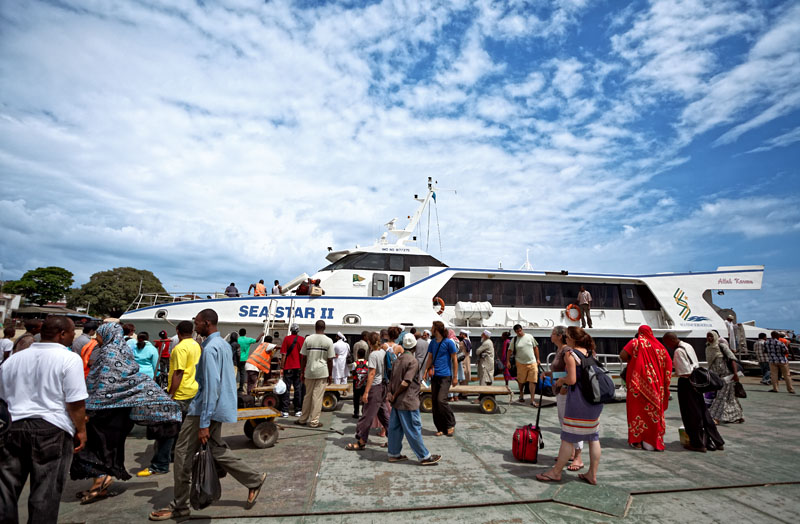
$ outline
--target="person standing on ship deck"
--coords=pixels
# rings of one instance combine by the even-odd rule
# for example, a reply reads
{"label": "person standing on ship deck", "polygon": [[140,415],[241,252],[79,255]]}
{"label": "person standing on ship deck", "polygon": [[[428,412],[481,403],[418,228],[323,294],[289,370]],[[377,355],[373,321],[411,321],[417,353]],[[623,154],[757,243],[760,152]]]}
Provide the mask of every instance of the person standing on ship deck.
{"label": "person standing on ship deck", "polygon": [[581,313],[581,320],[582,328],[586,329],[588,321],[588,327],[592,329],[592,325],[591,312],[590,314],[592,299],[591,295],[585,288],[585,286],[581,285],[577,298],[578,305]]}
{"label": "person standing on ship deck", "polygon": [[281,285],[279,284],[279,280],[276,279],[274,282],[274,286],[273,286],[271,294],[274,295],[281,295],[283,294],[283,290]]}
{"label": "person standing on ship deck", "polygon": [[258,283],[250,285],[248,289],[248,295],[250,295],[252,290],[254,296],[266,296],[266,289],[263,278]]}
{"label": "person standing on ship deck", "polygon": [[692,346],[680,340],[674,332],[668,332],[663,337],[663,345],[674,351],[673,358],[674,374],[678,376],[678,397],[681,416],[685,431],[689,438],[689,444],[684,446],[687,450],[701,452],[709,450],[724,450],[724,441],[718,431],[717,427],[709,413],[702,393],[698,393],[691,384],[689,377],[694,369],[699,367],[698,359]]}

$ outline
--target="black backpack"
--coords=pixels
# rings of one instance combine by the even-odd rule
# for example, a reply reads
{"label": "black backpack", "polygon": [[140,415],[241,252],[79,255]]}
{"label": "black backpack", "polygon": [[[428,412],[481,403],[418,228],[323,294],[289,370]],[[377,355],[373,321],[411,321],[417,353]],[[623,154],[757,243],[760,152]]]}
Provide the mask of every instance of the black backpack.
{"label": "black backpack", "polygon": [[607,370],[592,356],[585,356],[579,351],[576,350],[572,352],[577,355],[581,359],[580,372],[576,383],[587,402],[591,404],[601,404],[613,402],[615,397],[615,386]]}

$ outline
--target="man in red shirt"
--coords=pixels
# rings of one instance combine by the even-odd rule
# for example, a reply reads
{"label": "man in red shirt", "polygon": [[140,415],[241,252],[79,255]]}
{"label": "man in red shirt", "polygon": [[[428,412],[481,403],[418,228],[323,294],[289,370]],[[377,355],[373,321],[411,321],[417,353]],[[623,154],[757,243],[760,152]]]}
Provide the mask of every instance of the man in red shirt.
{"label": "man in red shirt", "polygon": [[159,353],[159,366],[157,380],[162,387],[166,386],[168,379],[169,362],[171,353],[171,347],[172,341],[165,330],[159,332],[159,339],[153,342]]}
{"label": "man in red shirt", "polygon": [[301,408],[304,394],[304,386],[301,381],[300,349],[302,348],[305,338],[298,335],[299,331],[299,326],[293,323],[290,329],[291,334],[284,339],[281,348],[281,358],[280,375],[286,385],[286,391],[280,398],[282,417],[288,417],[289,405],[290,388],[294,387],[293,402],[296,417],[302,416]]}

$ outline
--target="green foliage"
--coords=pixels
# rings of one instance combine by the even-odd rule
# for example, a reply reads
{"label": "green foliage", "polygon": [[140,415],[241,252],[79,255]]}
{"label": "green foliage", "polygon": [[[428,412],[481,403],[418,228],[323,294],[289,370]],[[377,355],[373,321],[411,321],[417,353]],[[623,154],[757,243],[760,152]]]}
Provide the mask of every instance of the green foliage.
{"label": "green foliage", "polygon": [[68,292],[73,282],[73,273],[61,267],[51,266],[27,271],[20,280],[7,282],[3,287],[3,292],[23,295],[28,301],[41,306],[49,302],[56,302],[62,299]]}
{"label": "green foliage", "polygon": [[72,290],[68,302],[68,307],[85,307],[89,304],[91,316],[104,316],[119,317],[137,297],[141,281],[141,293],[166,293],[160,281],[152,272],[128,267],[122,267],[93,274],[88,282],[77,289]]}

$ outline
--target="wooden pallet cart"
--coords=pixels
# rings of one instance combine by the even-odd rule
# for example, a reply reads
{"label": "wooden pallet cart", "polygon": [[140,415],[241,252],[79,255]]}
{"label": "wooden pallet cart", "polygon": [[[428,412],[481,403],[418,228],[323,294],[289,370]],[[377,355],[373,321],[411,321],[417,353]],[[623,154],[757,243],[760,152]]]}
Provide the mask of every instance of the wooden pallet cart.
{"label": "wooden pallet cart", "polygon": [[[480,409],[483,414],[492,414],[499,411],[496,396],[508,395],[510,401],[512,392],[508,386],[464,385],[458,385],[450,388],[449,393],[457,393],[466,397],[474,396],[478,396]],[[433,399],[431,389],[423,386],[420,391],[420,410],[427,413],[432,412],[433,406]]]}
{"label": "wooden pallet cart", "polygon": [[[349,393],[350,389],[350,384],[331,384],[326,387],[322,402],[322,411],[330,412],[335,410],[341,398]],[[253,388],[251,394],[255,396],[263,395],[262,404],[264,407],[277,408],[279,400],[278,395],[274,393],[274,385]]]}
{"label": "wooden pallet cart", "polygon": [[268,448],[274,446],[278,439],[279,428],[273,419],[280,416],[280,412],[271,407],[257,407],[255,408],[248,408],[238,409],[238,415],[237,420],[241,421],[244,420],[244,433],[254,444],[257,448]]}

